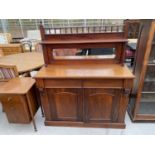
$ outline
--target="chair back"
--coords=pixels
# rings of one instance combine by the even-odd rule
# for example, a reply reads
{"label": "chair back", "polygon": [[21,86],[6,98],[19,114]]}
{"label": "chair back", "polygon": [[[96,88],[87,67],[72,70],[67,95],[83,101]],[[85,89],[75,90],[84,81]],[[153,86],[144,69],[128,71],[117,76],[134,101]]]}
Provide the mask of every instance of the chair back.
{"label": "chair back", "polygon": [[0,57],[3,57],[4,55],[3,51],[4,50],[0,49]]}
{"label": "chair back", "polygon": [[0,44],[10,44],[8,43],[12,42],[12,37],[11,33],[0,33],[0,39],[1,37],[0,42]]}
{"label": "chair back", "polygon": [[1,48],[4,54],[4,56],[9,55],[22,53],[23,52],[21,44],[0,44],[0,50]]}
{"label": "chair back", "polygon": [[35,50],[36,52],[40,52],[43,53],[43,50],[41,44],[39,42],[35,44]]}
{"label": "chair back", "polygon": [[3,82],[8,81],[11,79],[20,76],[18,74],[17,67],[13,65],[6,65],[0,64],[0,82],[5,81]]}

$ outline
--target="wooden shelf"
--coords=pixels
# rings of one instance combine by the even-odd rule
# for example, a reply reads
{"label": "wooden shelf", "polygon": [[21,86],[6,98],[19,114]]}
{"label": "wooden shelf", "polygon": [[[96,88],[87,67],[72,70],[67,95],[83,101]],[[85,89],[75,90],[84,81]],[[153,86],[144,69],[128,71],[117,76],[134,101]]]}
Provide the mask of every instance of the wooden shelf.
{"label": "wooden shelf", "polygon": [[87,39],[83,40],[56,40],[46,41],[42,41],[41,44],[47,44],[45,45],[50,44],[50,45],[53,44],[76,44],[91,43],[115,43],[113,42],[117,43],[122,42],[126,42],[129,40],[125,39],[92,39],[94,40],[90,39]]}

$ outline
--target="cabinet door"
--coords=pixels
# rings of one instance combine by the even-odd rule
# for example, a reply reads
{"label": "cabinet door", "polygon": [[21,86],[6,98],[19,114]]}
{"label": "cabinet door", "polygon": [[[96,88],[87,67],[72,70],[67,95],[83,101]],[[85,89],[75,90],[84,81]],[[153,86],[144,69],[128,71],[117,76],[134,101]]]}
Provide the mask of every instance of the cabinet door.
{"label": "cabinet door", "polygon": [[139,104],[139,109],[138,113],[140,114],[149,115],[155,115],[155,65],[148,65],[147,68],[144,80],[143,87],[141,94],[140,105]]}
{"label": "cabinet door", "polygon": [[141,114],[146,116],[148,115],[155,116],[155,33],[152,41],[152,43],[150,53],[150,55],[148,61],[147,67],[144,80],[143,84],[143,88],[142,89],[140,103],[138,111],[138,114]]}
{"label": "cabinet door", "polygon": [[85,88],[84,93],[85,111],[86,115],[85,121],[88,122],[113,122],[117,121],[118,117],[119,105],[121,97],[121,95],[120,90],[110,89],[94,88],[90,88],[92,89],[86,89]]}
{"label": "cabinet door", "polygon": [[63,88],[55,88],[53,89],[47,89],[47,94],[48,100],[50,107],[51,117],[53,121],[82,121],[83,113],[82,93],[82,91],[81,89]]}
{"label": "cabinet door", "polygon": [[2,102],[4,110],[9,122],[12,123],[29,123],[31,119],[30,116],[26,100],[26,97],[23,95],[1,95],[0,98]]}

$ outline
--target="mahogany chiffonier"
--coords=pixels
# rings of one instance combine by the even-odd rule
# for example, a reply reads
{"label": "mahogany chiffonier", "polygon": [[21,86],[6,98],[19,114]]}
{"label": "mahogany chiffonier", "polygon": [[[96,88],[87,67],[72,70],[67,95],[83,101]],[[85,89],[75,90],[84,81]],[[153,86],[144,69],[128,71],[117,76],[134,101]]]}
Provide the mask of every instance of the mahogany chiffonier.
{"label": "mahogany chiffonier", "polygon": [[[134,76],[127,67],[123,65],[124,59],[124,51],[127,40],[126,37],[126,32],[127,28],[126,25],[117,26],[95,27],[82,28],[78,27],[76,28],[56,29],[40,27],[42,38],[42,44],[45,62],[46,66],[41,69],[35,77],[37,86],[40,92],[42,104],[45,115],[45,125],[54,126],[67,126],[90,127],[124,128],[125,128],[124,120],[128,101],[128,97],[131,87],[132,89]],[[55,50],[58,52],[63,50],[61,49],[65,49],[66,54],[63,53],[58,55],[54,54]],[[66,53],[67,49],[70,54],[70,51],[74,51],[72,55]]]}

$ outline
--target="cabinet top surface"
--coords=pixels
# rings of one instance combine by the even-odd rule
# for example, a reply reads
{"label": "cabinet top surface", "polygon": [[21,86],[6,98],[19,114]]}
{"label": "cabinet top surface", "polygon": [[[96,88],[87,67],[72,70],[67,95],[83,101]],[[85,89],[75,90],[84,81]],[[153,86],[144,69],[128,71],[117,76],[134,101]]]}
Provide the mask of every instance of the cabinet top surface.
{"label": "cabinet top surface", "polygon": [[120,64],[110,64],[94,65],[90,65],[91,64],[87,65],[50,65],[46,66],[48,67],[43,67],[37,74],[35,77],[36,78],[58,78],[56,79],[73,78],[78,79],[99,78],[108,79],[106,78],[113,79],[133,79],[134,77],[134,76],[130,70],[125,66],[121,66]]}
{"label": "cabinet top surface", "polygon": [[26,94],[35,83],[35,80],[31,78],[27,77],[25,79],[25,77],[23,78],[16,78],[12,79],[4,84],[0,87],[0,94]]}

